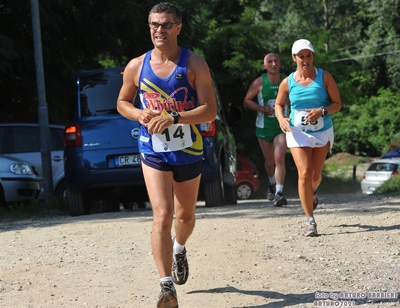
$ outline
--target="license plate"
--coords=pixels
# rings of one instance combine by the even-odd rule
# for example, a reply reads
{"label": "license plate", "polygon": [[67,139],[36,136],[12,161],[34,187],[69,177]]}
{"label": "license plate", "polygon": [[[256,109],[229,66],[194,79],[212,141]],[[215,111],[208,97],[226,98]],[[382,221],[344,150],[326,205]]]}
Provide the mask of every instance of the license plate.
{"label": "license plate", "polygon": [[118,166],[131,166],[140,165],[140,155],[123,155],[115,157],[115,165]]}
{"label": "license plate", "polygon": [[368,190],[371,191],[375,191],[376,187],[368,187]]}

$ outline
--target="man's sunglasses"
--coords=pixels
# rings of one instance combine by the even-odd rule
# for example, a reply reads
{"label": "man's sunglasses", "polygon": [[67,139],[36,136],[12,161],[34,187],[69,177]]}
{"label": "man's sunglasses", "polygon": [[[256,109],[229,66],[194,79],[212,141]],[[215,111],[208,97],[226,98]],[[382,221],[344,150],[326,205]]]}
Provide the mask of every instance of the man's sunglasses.
{"label": "man's sunglasses", "polygon": [[161,28],[165,29],[169,29],[171,28],[173,24],[175,24],[179,25],[181,23],[179,22],[174,23],[172,22],[165,22],[161,24],[156,22],[151,22],[150,24],[149,22],[149,27],[154,30],[157,30],[161,25]]}

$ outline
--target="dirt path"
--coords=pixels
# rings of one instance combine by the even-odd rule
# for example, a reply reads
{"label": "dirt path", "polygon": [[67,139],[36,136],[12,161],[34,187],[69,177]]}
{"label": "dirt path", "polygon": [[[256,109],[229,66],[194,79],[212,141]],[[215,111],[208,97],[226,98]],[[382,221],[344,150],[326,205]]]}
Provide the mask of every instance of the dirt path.
{"label": "dirt path", "polygon": [[[389,307],[400,306],[399,300],[372,300],[371,296],[397,297],[400,287],[400,197],[358,196],[321,196],[320,205],[315,214],[321,236],[317,238],[307,238],[303,236],[304,218],[298,199],[289,199],[289,206],[282,208],[274,208],[271,203],[264,200],[242,201],[238,205],[215,208],[205,208],[202,203],[198,204],[196,229],[187,246],[190,269],[190,278],[186,285],[177,286],[180,308],[294,307],[324,307],[329,303],[344,306],[348,304],[361,307]],[[154,307],[158,289],[158,279],[150,247],[151,209],[136,211],[126,211],[118,213],[97,214],[81,217],[59,217],[38,221],[26,221],[10,224],[0,223],[1,248],[0,253],[0,307]],[[335,296],[339,291],[341,296],[355,296],[359,298],[341,299],[335,302],[315,302],[317,297]]]}

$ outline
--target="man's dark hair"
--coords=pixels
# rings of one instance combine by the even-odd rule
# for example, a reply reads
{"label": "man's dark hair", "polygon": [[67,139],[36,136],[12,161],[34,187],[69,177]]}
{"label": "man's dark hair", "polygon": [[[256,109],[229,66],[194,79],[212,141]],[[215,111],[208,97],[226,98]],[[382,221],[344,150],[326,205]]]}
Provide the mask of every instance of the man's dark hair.
{"label": "man's dark hair", "polygon": [[183,22],[182,21],[182,14],[178,7],[173,4],[166,2],[161,2],[152,7],[149,13],[148,20],[149,24],[151,22],[150,15],[153,13],[169,13],[173,14],[174,22],[179,23]]}

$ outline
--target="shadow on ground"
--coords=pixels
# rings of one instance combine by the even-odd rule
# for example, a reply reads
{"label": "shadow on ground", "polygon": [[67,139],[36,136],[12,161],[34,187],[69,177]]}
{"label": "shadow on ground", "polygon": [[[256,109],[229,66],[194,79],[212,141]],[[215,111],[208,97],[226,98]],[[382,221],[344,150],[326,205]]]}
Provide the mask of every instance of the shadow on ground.
{"label": "shadow on ground", "polygon": [[268,299],[277,299],[281,301],[276,301],[266,304],[259,305],[255,306],[239,306],[242,307],[265,308],[270,307],[279,308],[286,307],[290,305],[312,303],[315,299],[315,293],[297,294],[283,294],[278,292],[262,290],[257,290],[251,291],[245,290],[241,290],[231,286],[226,286],[228,287],[210,289],[206,290],[201,290],[191,291],[186,294],[195,294],[202,293],[206,294],[223,293],[239,293],[245,295],[255,296],[259,296]]}

